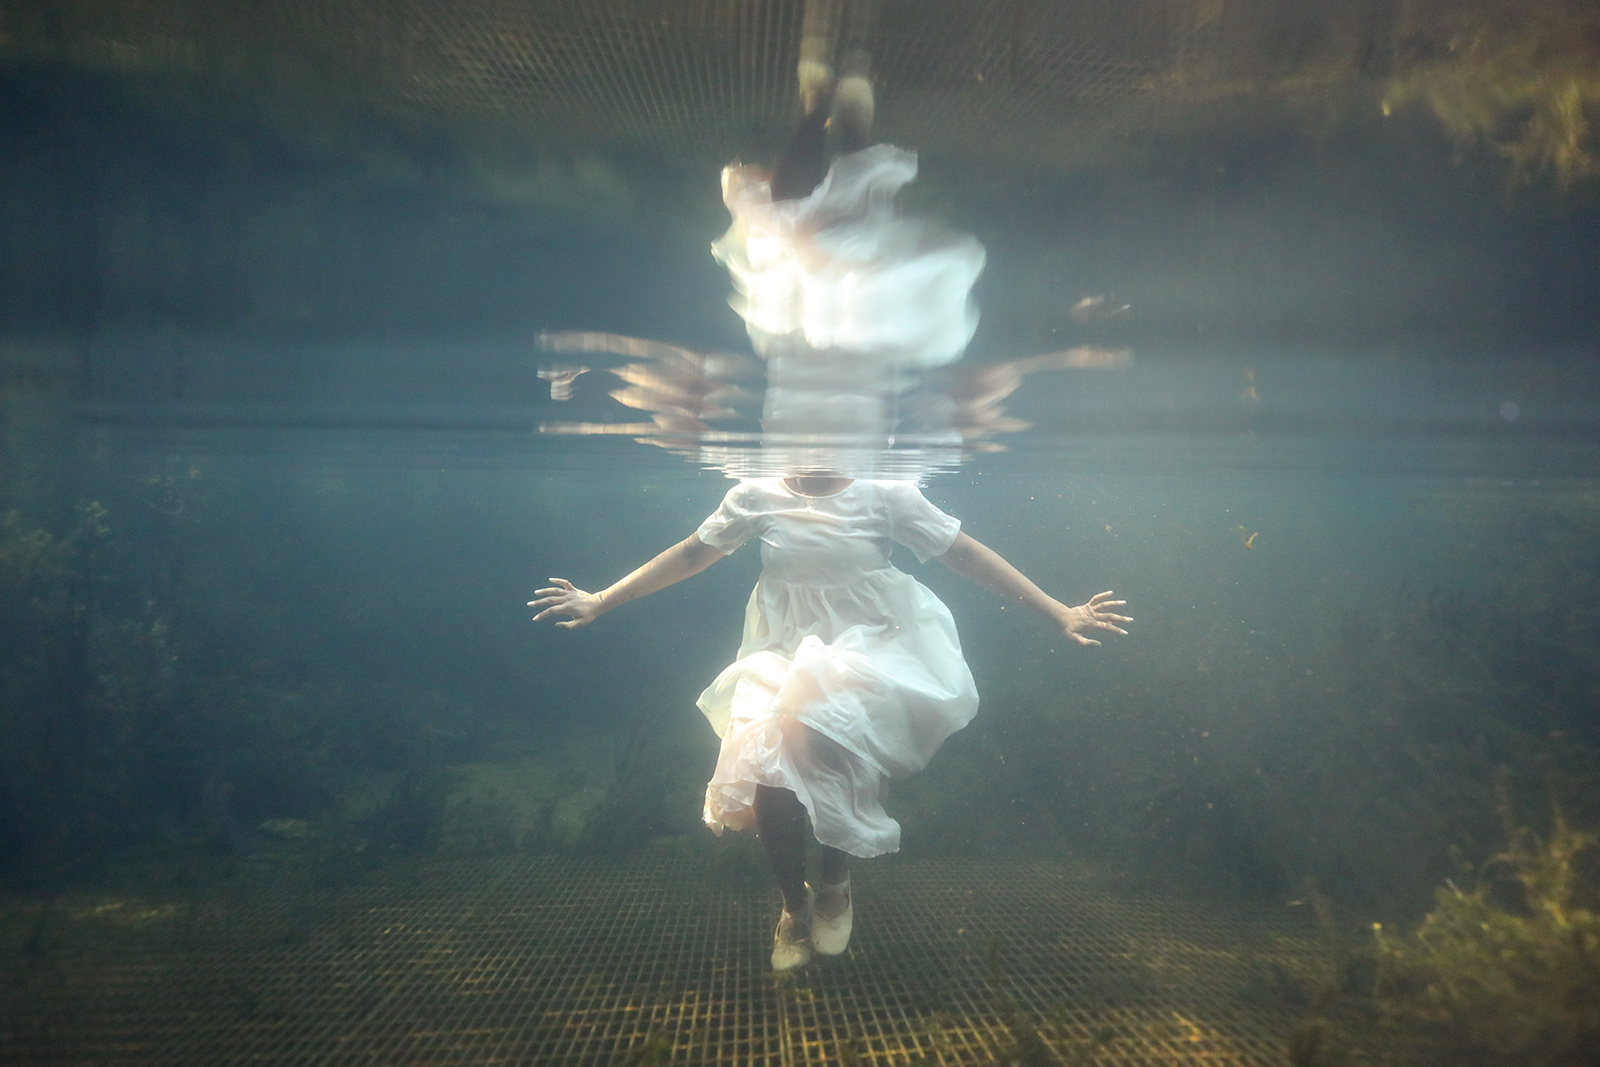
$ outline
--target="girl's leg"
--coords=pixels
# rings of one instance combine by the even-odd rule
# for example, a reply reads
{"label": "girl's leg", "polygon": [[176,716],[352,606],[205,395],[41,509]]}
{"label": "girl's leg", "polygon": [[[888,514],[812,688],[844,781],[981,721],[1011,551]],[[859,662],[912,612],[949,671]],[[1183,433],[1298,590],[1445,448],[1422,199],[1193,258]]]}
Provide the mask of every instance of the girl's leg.
{"label": "girl's leg", "polygon": [[846,6],[840,39],[841,58],[829,125],[835,140],[835,151],[841,155],[859,151],[871,144],[871,129],[875,112],[870,70],[871,36],[878,9],[878,0],[854,0]]}
{"label": "girl's leg", "polygon": [[849,879],[848,854],[824,845],[822,883],[816,892],[812,916],[812,941],[815,952],[829,956],[841,954],[848,948],[853,924],[853,911]]}
{"label": "girl's leg", "polygon": [[802,107],[806,114],[827,111],[827,99],[833,88],[834,74],[834,56],[838,46],[842,15],[842,0],[807,0],[802,28],[802,37],[797,76]]}
{"label": "girl's leg", "polygon": [[829,110],[834,86],[834,57],[839,31],[841,0],[808,0],[805,11],[800,58],[797,73],[804,116],[777,160],[771,182],[771,194],[774,201],[801,199],[809,195],[826,175],[829,160],[827,148]]}
{"label": "girl's leg", "polygon": [[[774,202],[807,197],[820,183],[827,173],[831,155],[828,144],[830,129],[836,142],[833,150],[840,155],[858,151],[870,145],[874,106],[870,77],[870,33],[877,14],[877,0],[808,0],[802,37],[801,57],[797,73],[804,116],[776,163],[770,188]],[[833,57],[842,40],[843,59],[836,91]]]}
{"label": "girl's leg", "polygon": [[819,108],[805,115],[776,163],[770,186],[773,201],[801,199],[809,195],[826,175],[828,166],[827,135],[828,112],[826,108]]}
{"label": "girl's leg", "polygon": [[822,881],[824,885],[838,885],[843,883],[849,878],[849,854],[829,846],[822,846]]}
{"label": "girl's leg", "polygon": [[774,972],[785,972],[805,965],[812,958],[810,893],[804,880],[805,815],[803,807],[793,791],[758,785],[754,805],[758,833],[784,898],[784,909],[775,931],[771,961]]}
{"label": "girl's leg", "polygon": [[808,900],[804,869],[806,825],[803,805],[791,790],[757,785],[754,807],[758,834],[784,899],[785,910],[799,914],[807,908]]}

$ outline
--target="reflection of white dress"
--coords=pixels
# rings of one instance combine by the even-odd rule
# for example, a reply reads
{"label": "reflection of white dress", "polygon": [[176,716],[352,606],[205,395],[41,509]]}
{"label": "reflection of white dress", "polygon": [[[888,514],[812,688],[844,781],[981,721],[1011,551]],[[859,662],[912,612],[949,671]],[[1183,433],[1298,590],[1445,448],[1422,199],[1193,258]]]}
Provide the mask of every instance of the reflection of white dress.
{"label": "reflection of white dress", "polygon": [[939,367],[960,358],[979,321],[969,293],[984,264],[984,249],[977,240],[927,221],[902,218],[893,209],[897,193],[917,175],[916,154],[890,145],[877,145],[836,159],[822,183],[806,198],[773,203],[766,173],[734,164],[723,172],[723,195],[734,224],[712,248],[732,276],[737,292],[733,305],[745,320],[756,350],[769,360],[793,347],[814,356],[829,352],[848,353],[855,362],[902,369]]}
{"label": "reflection of white dress", "polygon": [[945,553],[959,533],[959,521],[932,506],[911,483],[858,480],[831,497],[802,497],[776,478],[743,481],[697,531],[702,541],[728,554],[753,536],[760,539],[764,569],[748,603],[739,657],[703,692],[698,704],[722,740],[717,768],[707,790],[704,819],[715,830],[752,828],[756,784],[792,789],[807,808],[818,841],[864,858],[895,850],[899,847],[900,827],[880,805],[883,782],[923,768],[946,737],[971,721],[978,699],[949,610],[931,591],[889,563],[891,544],[898,541],[924,560]]}
{"label": "reflection of white dress", "polygon": [[822,183],[806,198],[773,202],[767,172],[734,164],[723,172],[723,193],[733,224],[712,249],[735,283],[734,307],[745,321],[754,349],[766,362],[766,386],[762,409],[763,449],[757,457],[708,453],[704,459],[740,473],[830,469],[865,478],[916,478],[958,459],[959,436],[923,427],[894,448],[901,398],[917,386],[919,373],[959,360],[979,321],[970,293],[986,259],[982,245],[974,237],[896,212],[895,198],[917,172],[916,154],[888,145],[878,145],[837,158]]}

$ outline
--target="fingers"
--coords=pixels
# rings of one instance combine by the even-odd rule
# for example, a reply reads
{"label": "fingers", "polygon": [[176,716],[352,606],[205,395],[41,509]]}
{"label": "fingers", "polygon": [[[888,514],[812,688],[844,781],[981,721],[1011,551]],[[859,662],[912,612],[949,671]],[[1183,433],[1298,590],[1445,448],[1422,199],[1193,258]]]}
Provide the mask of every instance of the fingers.
{"label": "fingers", "polygon": [[1097,627],[1124,635],[1128,633],[1115,624],[1131,624],[1134,620],[1130,617],[1115,613],[1106,609],[1122,607],[1126,606],[1126,600],[1108,600],[1114,594],[1111,589],[1091,596],[1087,606]]}
{"label": "fingers", "polygon": [[1091,609],[1092,626],[1127,636],[1127,631],[1121,628],[1117,623],[1133,623],[1131,618],[1108,613],[1103,614],[1095,612]]}
{"label": "fingers", "polygon": [[536,600],[527,602],[527,607],[543,609],[533,617],[533,621],[539,621],[553,613],[573,614],[572,603],[574,595],[581,592],[569,581],[561,578],[550,578],[554,586],[536,590]]}
{"label": "fingers", "polygon": [[564,578],[550,578],[554,586],[536,590],[537,599],[527,602],[528,607],[538,609],[531,621],[538,622],[554,616],[566,616],[564,620],[553,623],[557,628],[570,629],[586,625],[591,619],[585,612],[585,600],[589,595]]}
{"label": "fingers", "polygon": [[574,599],[562,591],[545,590],[540,592],[552,592],[557,595],[545,596],[537,600],[528,602],[527,607],[541,609],[533,617],[533,621],[538,621],[553,614],[575,615]]}

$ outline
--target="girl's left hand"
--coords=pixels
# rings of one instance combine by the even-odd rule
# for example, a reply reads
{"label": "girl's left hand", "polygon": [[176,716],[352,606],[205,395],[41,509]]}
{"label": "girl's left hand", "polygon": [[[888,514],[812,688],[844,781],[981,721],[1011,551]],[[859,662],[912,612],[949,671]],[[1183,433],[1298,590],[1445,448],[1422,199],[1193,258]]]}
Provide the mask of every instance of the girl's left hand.
{"label": "girl's left hand", "polygon": [[577,628],[588,624],[605,611],[603,599],[599,594],[590,593],[577,588],[571,582],[561,578],[552,578],[555,587],[536,590],[540,599],[528,603],[529,607],[543,609],[533,616],[533,621],[537,622],[551,616],[567,616],[565,620],[554,623],[559,628]]}
{"label": "girl's left hand", "polygon": [[1101,643],[1083,635],[1089,631],[1103,630],[1125,636],[1128,632],[1116,624],[1130,624],[1132,619],[1109,610],[1125,606],[1126,601],[1109,599],[1114,593],[1108,590],[1095,595],[1085,604],[1074,607],[1065,607],[1058,615],[1058,623],[1065,635],[1082,646],[1098,647]]}

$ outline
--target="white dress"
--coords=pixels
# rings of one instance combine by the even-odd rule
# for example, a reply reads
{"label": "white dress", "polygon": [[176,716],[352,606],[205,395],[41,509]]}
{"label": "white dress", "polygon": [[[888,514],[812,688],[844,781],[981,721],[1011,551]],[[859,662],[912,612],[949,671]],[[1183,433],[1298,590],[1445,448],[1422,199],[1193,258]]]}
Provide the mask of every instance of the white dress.
{"label": "white dress", "polygon": [[732,300],[766,369],[759,456],[705,454],[702,459],[741,475],[827,469],[865,478],[915,478],[958,460],[959,433],[934,433],[924,426],[894,449],[902,401],[919,383],[919,374],[960,359],[979,321],[971,290],[984,265],[984,248],[972,236],[896,212],[896,196],[918,171],[916,154],[890,145],[877,145],[835,159],[822,183],[806,198],[773,202],[767,172],[734,164],[723,172],[723,193],[733,224],[712,250],[729,271],[736,291]]}
{"label": "white dress", "polygon": [[753,828],[755,787],[759,784],[793,790],[808,811],[818,841],[863,858],[898,850],[901,829],[880,803],[884,781],[921,770],[948,736],[968,724],[979,701],[949,610],[930,590],[888,562],[892,543],[903,544],[923,560],[945,553],[958,535],[960,522],[936,508],[911,483],[858,480],[832,496],[806,497],[772,478],[741,481],[697,530],[700,540],[728,554],[752,537],[760,539],[763,570],[748,603],[739,658],[706,689],[697,703],[722,741],[717,767],[707,789],[704,818],[712,830]]}
{"label": "white dress", "polygon": [[804,199],[773,202],[767,173],[737,164],[723,170],[723,196],[734,223],[712,249],[729,270],[737,292],[732,304],[745,321],[756,350],[767,360],[797,350],[813,358],[833,352],[878,366],[933,368],[959,359],[976,328],[979,314],[969,294],[986,261],[983,246],[969,235],[951,231],[928,220],[903,218],[895,212],[895,198],[917,173],[916,153],[890,145],[877,145],[835,159],[822,183]]}

